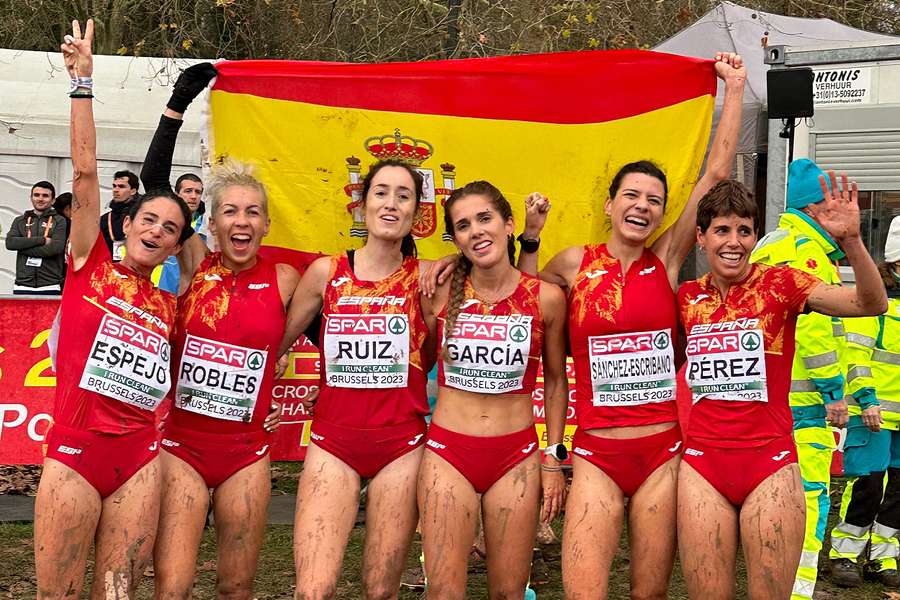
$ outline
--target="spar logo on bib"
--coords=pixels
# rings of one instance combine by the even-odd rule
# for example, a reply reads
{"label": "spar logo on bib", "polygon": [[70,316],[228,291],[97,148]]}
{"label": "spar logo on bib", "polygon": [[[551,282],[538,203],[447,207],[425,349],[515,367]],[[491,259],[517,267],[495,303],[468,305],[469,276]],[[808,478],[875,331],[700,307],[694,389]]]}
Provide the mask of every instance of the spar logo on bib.
{"label": "spar logo on bib", "polygon": [[501,393],[521,388],[528,361],[531,342],[531,327],[533,318],[529,315],[480,315],[461,313],[457,318],[450,338],[445,342],[448,360],[444,360],[444,377],[446,385],[462,390],[484,393]]}
{"label": "spar logo on bib", "polygon": [[197,337],[189,336],[185,346],[185,356],[204,360],[237,369],[250,369],[257,370],[265,364],[265,357],[262,352],[222,343],[206,340]]}
{"label": "spar logo on bib", "polygon": [[767,401],[764,341],[762,331],[758,329],[759,319],[745,319],[737,321],[722,323],[696,325],[688,337],[686,352],[688,359],[687,380],[692,389],[694,403],[704,398],[738,401]]}
{"label": "spar logo on bib", "polygon": [[[518,317],[515,322],[510,323],[510,316],[496,316],[492,315],[482,316],[464,313],[459,314],[451,335],[454,338],[461,338],[484,341],[498,341],[502,342],[508,339],[514,341],[523,341],[528,335],[528,329],[518,322]],[[530,324],[531,317],[520,317],[526,320]]]}
{"label": "spar logo on bib", "polygon": [[170,388],[169,371],[170,347],[164,337],[135,323],[107,313],[101,322],[90,350],[79,385],[83,389],[101,394],[146,410],[154,410]]}
{"label": "spar logo on bib", "polygon": [[368,388],[388,388],[405,387],[407,380],[409,357],[409,327],[408,316],[404,314],[366,314],[362,315],[334,314],[326,317],[324,344],[326,383],[333,387]]}
{"label": "spar logo on bib", "polygon": [[262,351],[190,335],[186,339],[177,381],[176,405],[183,409],[214,418],[236,421],[251,421],[262,382],[267,357]]}
{"label": "spar logo on bib", "polygon": [[592,387],[592,402],[594,406],[632,406],[672,400],[675,394],[675,371],[670,330],[651,331],[595,336],[588,338],[588,350]]}
{"label": "spar logo on bib", "polygon": [[637,352],[657,350],[665,350],[671,346],[670,336],[668,332],[663,330],[655,332],[646,332],[630,334],[590,337],[590,350],[592,355],[598,355],[613,354],[623,352]]}

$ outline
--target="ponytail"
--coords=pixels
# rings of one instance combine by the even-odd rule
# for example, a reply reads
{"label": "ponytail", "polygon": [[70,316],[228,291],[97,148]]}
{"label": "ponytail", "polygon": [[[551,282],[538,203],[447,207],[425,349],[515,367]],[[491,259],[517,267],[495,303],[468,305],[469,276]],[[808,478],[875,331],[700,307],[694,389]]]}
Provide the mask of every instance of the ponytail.
{"label": "ponytail", "polygon": [[417,257],[417,251],[415,241],[412,233],[410,232],[402,239],[401,246],[401,253],[403,257]]}
{"label": "ponytail", "polygon": [[508,253],[510,264],[515,267],[516,265],[516,251],[515,238],[511,233],[508,237]]}

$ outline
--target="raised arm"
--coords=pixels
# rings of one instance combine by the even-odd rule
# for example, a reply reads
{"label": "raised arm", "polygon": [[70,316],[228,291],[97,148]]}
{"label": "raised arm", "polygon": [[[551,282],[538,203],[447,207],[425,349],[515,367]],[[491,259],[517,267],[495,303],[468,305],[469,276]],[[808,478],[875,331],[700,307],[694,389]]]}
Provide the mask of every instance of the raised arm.
{"label": "raised arm", "polygon": [[887,295],[878,269],[861,240],[859,220],[858,189],[855,182],[849,185],[846,174],[841,174],[841,188],[838,190],[838,182],[834,171],[827,171],[832,185],[829,191],[823,176],[819,176],[824,198],[817,206],[816,220],[842,248],[854,272],[856,283],[855,287],[821,284],[814,289],[807,300],[807,305],[811,310],[828,315],[853,317],[881,315],[887,308]]}
{"label": "raised arm", "polygon": [[209,249],[198,233],[195,233],[183,243],[176,257],[179,265],[180,274],[178,295],[184,294],[187,290],[193,277],[203,260],[209,252]]}
{"label": "raised arm", "polygon": [[73,266],[76,271],[84,264],[99,234],[100,192],[96,153],[96,135],[92,104],[92,43],[94,24],[92,19],[88,19],[83,36],[78,20],[72,21],[73,33],[65,36],[61,49],[69,75],[77,87],[71,95],[70,139],[73,173],[70,240]]}
{"label": "raised arm", "polygon": [[[526,214],[525,219],[525,226],[521,238],[527,241],[540,241],[540,237],[548,216],[551,206],[549,199],[537,192],[533,192],[526,198],[525,203]],[[527,252],[523,249],[520,250],[516,267],[521,271],[533,275],[537,275],[538,263],[538,252]]]}
{"label": "raised arm", "polygon": [[[575,246],[564,249],[549,260],[542,270],[538,272],[538,252],[527,253],[520,250],[517,267],[520,271],[537,276],[543,281],[553,284],[567,291],[574,280],[583,258],[583,247]],[[549,199],[536,192],[529,195],[526,199],[526,212],[525,225],[522,236],[526,240],[539,240],[548,217],[551,206]]]}
{"label": "raised arm", "polygon": [[731,174],[735,158],[740,129],[744,87],[746,79],[746,69],[739,55],[732,53],[717,53],[715,57],[715,68],[717,76],[725,82],[725,94],[722,113],[710,150],[705,171],[694,187],[681,214],[673,226],[662,235],[653,245],[653,250],[665,264],[671,285],[675,288],[679,270],[695,242],[696,222],[696,212],[699,201],[715,184],[728,178]]}
{"label": "raised arm", "polygon": [[324,289],[327,283],[330,269],[330,257],[324,257],[315,260],[308,268],[298,283],[292,297],[287,317],[285,332],[278,352],[279,356],[287,352],[298,338],[307,328],[322,308]]}
{"label": "raised arm", "polygon": [[217,73],[212,63],[199,63],[189,67],[180,74],[175,84],[174,89],[161,118],[144,160],[140,176],[145,190],[172,189],[170,181],[173,157],[178,134],[183,122],[183,115],[189,105],[207,86]]}

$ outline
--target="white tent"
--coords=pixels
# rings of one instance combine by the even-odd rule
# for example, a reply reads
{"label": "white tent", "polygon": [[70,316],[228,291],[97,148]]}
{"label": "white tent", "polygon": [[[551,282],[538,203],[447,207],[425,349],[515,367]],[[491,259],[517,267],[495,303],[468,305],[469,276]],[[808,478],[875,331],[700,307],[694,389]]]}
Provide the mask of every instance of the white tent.
{"label": "white tent", "polygon": [[[46,179],[55,185],[58,193],[71,190],[72,167],[69,158],[69,117],[68,78],[60,53],[31,52],[0,49],[0,164],[0,240],[4,239],[14,218],[30,207],[29,192],[31,184]],[[196,60],[114,56],[94,56],[94,106],[98,143],[98,163],[104,200],[108,199],[113,172],[122,169],[139,170],[148,146],[178,74]],[[201,163],[201,132],[203,128],[205,100],[199,98],[186,114],[173,161],[173,177],[188,171],[198,171]],[[0,294],[10,293],[14,277],[16,254],[0,247]]]}
{"label": "white tent", "polygon": [[[784,45],[793,47],[824,46],[829,47],[878,44],[882,43],[897,44],[900,38],[864,31],[843,25],[829,19],[813,19],[790,17],[758,11],[729,2],[722,2],[694,23],[654,48],[657,51],[687,56],[710,58],[718,51],[737,52],[743,56],[748,72],[748,81],[745,89],[742,133],[738,148],[739,153],[748,154],[766,150],[766,136],[765,110],[767,105],[766,74],[768,67],[763,60],[767,46]],[[721,88],[716,102],[721,105]]]}

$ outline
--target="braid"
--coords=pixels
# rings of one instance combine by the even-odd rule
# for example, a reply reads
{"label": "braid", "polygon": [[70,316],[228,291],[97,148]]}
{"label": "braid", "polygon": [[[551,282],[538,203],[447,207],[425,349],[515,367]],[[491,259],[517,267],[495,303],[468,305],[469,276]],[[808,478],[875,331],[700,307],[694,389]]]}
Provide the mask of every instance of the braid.
{"label": "braid", "polygon": [[451,336],[456,321],[464,298],[465,280],[472,268],[472,263],[464,256],[460,253],[458,262],[453,274],[450,287],[447,309],[447,314],[444,327],[444,349],[442,353],[446,359],[447,345],[447,341]]}

